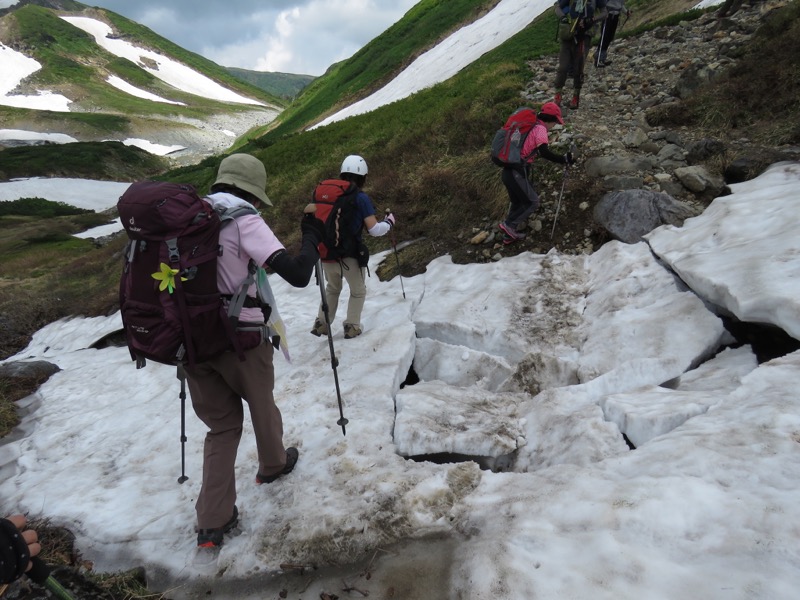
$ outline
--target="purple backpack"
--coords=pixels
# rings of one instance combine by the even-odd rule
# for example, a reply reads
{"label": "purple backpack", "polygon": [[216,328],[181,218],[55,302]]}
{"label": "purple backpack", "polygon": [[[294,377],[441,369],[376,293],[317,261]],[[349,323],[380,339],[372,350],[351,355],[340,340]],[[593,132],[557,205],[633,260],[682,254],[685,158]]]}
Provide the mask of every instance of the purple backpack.
{"label": "purple backpack", "polygon": [[120,218],[129,238],[119,292],[121,314],[129,351],[140,369],[148,359],[168,365],[193,364],[207,360],[233,348],[243,357],[236,333],[237,318],[228,317],[217,284],[217,262],[221,252],[219,237],[222,221],[209,202],[202,199],[191,185],[152,181],[140,181],[130,185],[120,198],[117,205]]}

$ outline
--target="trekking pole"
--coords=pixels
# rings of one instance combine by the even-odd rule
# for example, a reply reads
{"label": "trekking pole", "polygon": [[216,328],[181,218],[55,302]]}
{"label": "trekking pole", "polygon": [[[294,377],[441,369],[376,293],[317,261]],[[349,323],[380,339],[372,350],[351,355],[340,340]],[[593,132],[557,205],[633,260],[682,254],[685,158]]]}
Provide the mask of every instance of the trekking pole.
{"label": "trekking pole", "polygon": [[[563,176],[562,181],[562,185],[560,193],[558,199],[557,204],[557,208],[551,233],[550,238],[552,241],[556,225],[558,216],[567,178],[568,170],[568,164],[565,164]],[[570,153],[576,153],[576,147],[574,143],[570,147]]]}
{"label": "trekking pole", "polygon": [[602,50],[603,42],[605,37],[606,29],[607,19],[605,19],[602,24],[600,40],[595,52],[594,62],[595,68],[599,67],[600,57],[602,54]]}
{"label": "trekking pole", "polygon": [[[406,294],[405,294],[398,253],[397,250],[396,242],[393,230],[393,227],[390,227],[390,238],[396,260],[397,265],[398,273],[400,280],[403,297],[406,300]],[[391,214],[391,210],[388,208],[384,210],[386,215]]]}
{"label": "trekking pole", "polygon": [[55,597],[61,600],[76,600],[57,580],[52,577],[49,569],[42,559],[37,556],[31,559],[32,565],[31,569],[26,574],[28,578],[40,585],[42,585],[55,595]]}
{"label": "trekking pole", "polygon": [[177,480],[180,485],[189,479],[185,474],[185,444],[187,440],[185,432],[186,427],[185,414],[185,405],[186,395],[185,386],[186,378],[184,368],[182,364],[177,365],[177,377],[180,382],[180,392],[179,396],[181,401],[181,435],[180,439],[181,443],[181,475]]}
{"label": "trekking pole", "polygon": [[556,225],[558,216],[560,209],[561,202],[565,187],[566,180],[569,166],[565,165],[563,174],[561,191],[560,192],[557,203],[557,208],[551,233],[550,238],[552,241]]}
{"label": "trekking pole", "polygon": [[315,264],[315,272],[321,295],[321,305],[327,327],[327,334],[331,358],[331,364],[334,375],[335,384],[338,402],[340,417],[336,424],[342,427],[343,436],[346,432],[345,426],[349,421],[344,417],[342,401],[337,371],[338,361],[335,355],[332,334],[329,312],[329,308],[324,287],[324,282],[322,272],[321,259]]}

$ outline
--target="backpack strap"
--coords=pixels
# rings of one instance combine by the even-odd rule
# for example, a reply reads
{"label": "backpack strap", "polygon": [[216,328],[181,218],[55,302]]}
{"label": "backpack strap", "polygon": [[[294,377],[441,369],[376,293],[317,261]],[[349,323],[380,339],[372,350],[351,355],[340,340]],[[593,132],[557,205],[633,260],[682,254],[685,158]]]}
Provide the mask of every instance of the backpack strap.
{"label": "backpack strap", "polygon": [[241,216],[248,214],[259,214],[255,208],[249,205],[239,205],[231,207],[220,207],[216,205],[212,205],[215,211],[219,216],[223,227],[232,221]]}
{"label": "backpack strap", "polygon": [[[528,154],[524,155],[520,154],[520,158],[522,162],[522,169],[527,173],[528,168],[530,164],[529,161],[530,158],[538,155],[538,144]],[[527,140],[527,138],[534,134],[535,128],[539,126],[544,126],[541,121],[537,120],[527,134],[526,133],[525,141],[523,141],[522,146],[523,148]],[[520,152],[522,149],[520,147]]]}
{"label": "backpack strap", "polygon": [[248,273],[235,293],[229,296],[229,302],[227,315],[235,329],[239,324],[239,317],[241,310],[246,304],[248,296],[247,292],[251,285],[255,284],[255,274],[257,270],[256,262],[251,259],[248,264]]}
{"label": "backpack strap", "polygon": [[[248,262],[248,273],[234,294],[222,296],[229,302],[227,312],[228,322],[234,330],[243,332],[258,331],[262,333],[262,338],[270,342],[276,349],[280,348],[289,362],[288,351],[285,340],[285,329],[275,306],[275,301],[263,270],[253,259]],[[247,205],[239,205],[232,207],[219,207],[212,205],[220,218],[222,228],[239,217],[248,214],[260,214],[254,207]],[[241,325],[239,319],[243,307],[252,308],[260,308],[264,321],[264,325]],[[257,296],[253,297],[247,294],[250,287],[256,283]]]}

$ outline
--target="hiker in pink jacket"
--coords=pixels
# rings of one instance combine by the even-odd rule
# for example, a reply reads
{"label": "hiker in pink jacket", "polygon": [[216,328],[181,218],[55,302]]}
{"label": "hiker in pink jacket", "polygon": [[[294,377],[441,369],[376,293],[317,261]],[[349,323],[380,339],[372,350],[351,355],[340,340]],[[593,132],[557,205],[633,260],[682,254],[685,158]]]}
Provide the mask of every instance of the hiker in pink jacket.
{"label": "hiker in pink jacket", "polygon": [[[248,327],[248,334],[255,334],[255,345],[248,344],[242,361],[236,351],[230,351],[195,365],[186,365],[185,369],[194,412],[209,429],[205,439],[202,485],[196,502],[198,547],[215,548],[223,545],[223,535],[237,526],[239,514],[236,502],[235,460],[243,429],[245,403],[249,411],[256,442],[258,463],[255,478],[256,484],[270,484],[293,471],[300,453],[296,447],[284,447],[282,415],[274,399],[274,337],[268,327],[267,309],[277,308],[258,304],[255,286],[251,286],[239,317],[240,325]],[[269,268],[294,287],[306,287],[319,259],[318,245],[322,239],[324,225],[308,207],[301,223],[302,238],[300,254],[290,255],[256,210],[272,205],[265,192],[267,178],[264,163],[250,154],[232,154],[221,161],[217,177],[206,200],[217,208],[234,209],[241,206],[251,209],[251,213],[239,217],[220,232],[221,254],[218,261],[217,283],[219,291],[226,296],[233,294],[244,279],[251,261],[258,267]]]}
{"label": "hiker in pink jacket", "polygon": [[525,238],[525,234],[518,231],[528,218],[540,205],[539,197],[529,177],[529,166],[538,156],[557,163],[571,165],[574,161],[572,154],[568,152],[563,155],[554,154],[549,148],[548,131],[557,124],[563,124],[560,106],[552,102],[546,102],[537,114],[537,121],[525,140],[521,154],[526,161],[523,167],[504,167],[502,174],[502,181],[506,188],[510,199],[510,206],[505,220],[498,225],[503,232],[503,243],[507,245]]}

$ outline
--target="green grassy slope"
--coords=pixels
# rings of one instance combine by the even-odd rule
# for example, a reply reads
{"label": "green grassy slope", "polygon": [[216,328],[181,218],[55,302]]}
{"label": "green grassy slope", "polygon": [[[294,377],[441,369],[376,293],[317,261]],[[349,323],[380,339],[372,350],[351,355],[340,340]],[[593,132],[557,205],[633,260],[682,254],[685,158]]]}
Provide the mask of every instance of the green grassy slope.
{"label": "green grassy slope", "polygon": [[29,177],[60,177],[94,179],[112,181],[127,181],[145,177],[150,174],[167,169],[167,160],[134,146],[127,146],[120,142],[80,142],[69,144],[67,153],[63,146],[55,144],[40,146],[26,146],[9,148],[0,150],[0,181]]}
{"label": "green grassy slope", "polygon": [[232,67],[226,67],[227,71],[238,79],[244,81],[280,98],[290,100],[294,98],[312,82],[316,79],[314,76],[274,72],[264,72]]}
{"label": "green grassy slope", "polygon": [[261,101],[281,107],[285,106],[285,101],[276,95],[267,92],[261,88],[235,77],[225,68],[197,54],[186,50],[157,34],[148,28],[110,11],[102,10],[101,12],[121,35],[123,39],[128,38],[145,47],[152,47],[165,54],[210,77],[225,86],[239,92],[244,95]]}
{"label": "green grassy slope", "polygon": [[[527,28],[449,80],[389,106],[312,131],[302,131],[303,123],[298,119],[296,128],[251,139],[239,149],[254,154],[268,166],[268,193],[276,206],[265,212],[266,220],[291,250],[298,240],[300,214],[318,180],[336,174],[343,156],[354,152],[364,155],[371,168],[366,190],[373,198],[379,211],[391,206],[398,218],[397,241],[425,238],[402,252],[403,275],[421,272],[432,258],[449,253],[457,263],[474,260],[467,241],[474,227],[500,219],[507,209],[507,197],[496,168],[488,159],[489,141],[509,112],[525,102],[520,93],[535,79],[552,77],[552,73],[531,73],[529,60],[538,56],[552,56],[555,65],[555,17],[548,11]],[[339,91],[347,87],[347,61],[313,83],[319,90],[310,96],[303,94],[292,106],[296,112],[332,111],[341,101],[335,92],[327,92],[328,104],[308,108],[322,97],[324,87]],[[758,118],[768,120],[763,131],[779,127],[797,140],[795,78],[790,69],[786,95],[777,96],[788,111],[759,113]],[[192,166],[164,173],[152,172],[152,176],[195,184],[203,193],[211,184],[221,157],[217,155]],[[757,57],[742,63],[746,72],[733,74],[751,81],[737,99],[753,107],[763,96],[750,90],[770,88],[771,69],[764,69]],[[641,22],[631,22],[622,34],[634,35],[638,27],[651,27],[661,22],[648,17],[660,13],[671,22],[687,16],[670,13],[671,0],[638,0],[635,6]],[[699,118],[723,109],[732,101],[727,94],[714,103],[714,90],[696,106],[689,103],[679,118]],[[783,16],[796,25],[781,25],[779,47],[793,48],[796,43],[787,38],[796,34],[798,0],[792,1]],[[105,273],[107,256],[89,251],[80,261],[83,266],[98,260],[96,272]],[[369,238],[372,251],[388,249],[388,238]],[[770,57],[778,65],[790,62],[790,58]],[[408,44],[424,47],[422,40],[407,40]],[[756,53],[760,45],[776,45],[759,41],[752,47]],[[37,266],[36,273],[47,273],[47,266]],[[390,265],[380,276],[393,276]],[[731,94],[740,86],[731,80]],[[58,308],[72,315],[68,304]],[[113,268],[107,285],[114,286]],[[0,316],[4,302],[0,292]]]}
{"label": "green grassy slope", "polygon": [[[21,93],[34,93],[38,89],[47,89],[71,98],[70,112],[53,113],[0,106],[0,120],[6,123],[51,122],[53,126],[45,129],[79,134],[122,133],[136,120],[157,122],[164,119],[174,120],[177,116],[200,119],[219,112],[233,113],[252,110],[254,106],[219,102],[177,90],[128,60],[114,56],[98,45],[90,35],[59,17],[63,14],[87,16],[109,22],[121,36],[184,63],[238,93],[272,106],[283,107],[285,101],[231,75],[223,68],[208,60],[181,48],[143,27],[109,11],[84,7],[84,11],[67,13],[29,4],[9,12],[0,18],[0,41],[36,60],[42,67],[22,82]],[[139,88],[174,101],[184,102],[185,106],[149,101],[126,93],[105,82],[112,73]]]}
{"label": "green grassy slope", "polygon": [[[276,205],[268,217],[279,235],[290,241],[296,237],[296,220],[316,181],[336,173],[342,157],[350,153],[362,154],[371,166],[367,189],[381,209],[389,205],[402,221],[403,238],[439,238],[442,243],[419,258],[420,265],[443,247],[456,247],[453,253],[455,260],[465,259],[455,241],[463,223],[501,217],[508,204],[497,170],[488,159],[489,139],[511,111],[525,102],[520,93],[533,78],[551,79],[552,74],[530,72],[528,61],[539,56],[552,56],[556,65],[555,16],[549,9],[518,34],[447,81],[389,106],[311,131],[302,128],[349,102],[362,97],[410,62],[411,57],[496,3],[475,0],[443,5],[432,0],[421,2],[403,19],[346,62],[335,65],[317,80],[286,111],[279,126],[239,148],[263,159],[269,172],[269,192]],[[688,7],[686,0],[631,0],[639,18],[628,25],[625,34],[656,25],[653,15],[674,15],[673,6]],[[199,165],[168,174],[191,181],[204,190],[212,182],[218,159],[210,159]],[[401,41],[406,53],[401,56],[394,51]],[[368,241],[377,247],[387,242],[381,239]]]}
{"label": "green grassy slope", "polygon": [[420,0],[404,17],[366,45],[349,59],[331,66],[324,76],[310,85],[279,119],[280,124],[270,136],[277,136],[300,129],[339,107],[346,105],[367,95],[387,82],[417,56],[460,27],[473,21],[496,4],[498,0]]}
{"label": "green grassy slope", "polygon": [[[529,27],[446,82],[374,111],[314,130],[296,133],[313,113],[318,116],[339,106],[367,58],[359,54],[335,67],[309,87],[287,111],[294,113],[278,128],[242,147],[263,159],[268,168],[270,193],[276,205],[268,217],[276,231],[290,241],[296,237],[296,219],[317,181],[338,172],[340,161],[347,153],[363,154],[371,167],[367,189],[381,209],[389,205],[402,221],[404,238],[447,236],[458,229],[453,224],[504,211],[507,202],[496,169],[487,159],[489,139],[509,111],[521,103],[520,94],[530,76],[526,60],[556,51],[554,17],[548,12]],[[421,50],[450,31],[458,20],[436,21],[438,27],[416,27],[421,14],[410,11],[407,17],[371,44],[381,50],[393,47],[401,33],[412,38],[405,40],[406,46]],[[204,189],[211,183],[218,159],[168,175],[189,180]],[[383,80],[408,59],[394,61],[388,71],[375,72],[366,79],[371,85]],[[461,19],[487,7],[493,3],[462,2]],[[423,2],[418,5],[423,14],[440,15],[441,3]]]}

